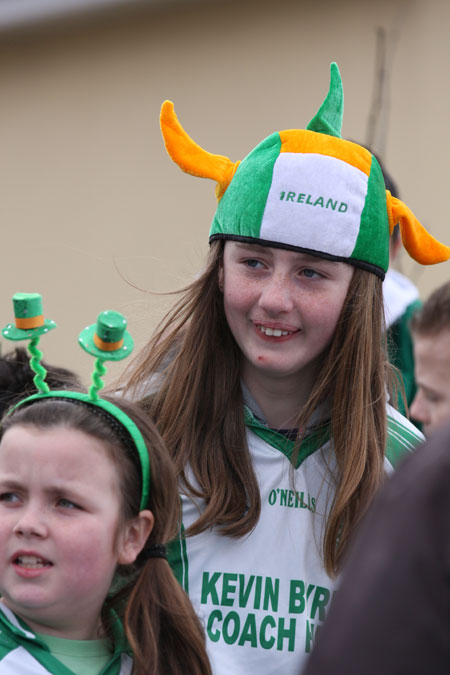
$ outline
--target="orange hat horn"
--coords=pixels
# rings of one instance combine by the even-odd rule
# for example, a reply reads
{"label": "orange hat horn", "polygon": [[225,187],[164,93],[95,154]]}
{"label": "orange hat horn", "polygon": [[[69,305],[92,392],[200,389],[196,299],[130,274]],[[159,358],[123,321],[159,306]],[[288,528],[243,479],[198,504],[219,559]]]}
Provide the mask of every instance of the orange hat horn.
{"label": "orange hat horn", "polygon": [[390,231],[391,235],[396,224],[399,224],[402,241],[405,248],[410,256],[419,263],[426,265],[433,264],[445,261],[450,258],[450,248],[437,240],[424,228],[404,202],[392,196],[388,190],[386,190],[387,198],[387,208],[389,220]]}
{"label": "orange hat horn", "polygon": [[162,105],[160,117],[161,129],[166,149],[171,158],[185,172],[194,176],[212,179],[217,182],[216,193],[218,201],[222,197],[233,177],[239,162],[234,163],[227,157],[210,153],[203,149],[191,139],[181,126],[174,110],[174,104],[166,99]]}

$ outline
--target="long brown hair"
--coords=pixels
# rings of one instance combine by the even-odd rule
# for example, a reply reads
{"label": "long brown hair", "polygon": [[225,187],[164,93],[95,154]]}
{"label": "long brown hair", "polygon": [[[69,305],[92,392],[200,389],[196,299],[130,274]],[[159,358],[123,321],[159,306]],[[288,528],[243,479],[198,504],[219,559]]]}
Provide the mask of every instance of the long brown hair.
{"label": "long brown hair", "polygon": [[324,400],[331,401],[331,435],[338,473],[334,476],[335,494],[326,525],[323,548],[325,565],[328,574],[332,576],[338,571],[351,534],[372,500],[384,477],[384,459],[387,436],[386,392],[391,390],[391,368],[388,364],[381,279],[369,272],[356,268],[353,275],[332,342],[325,356],[320,373],[307,405],[300,415],[299,428],[305,428],[316,407]]}
{"label": "long brown hair", "polygon": [[[167,315],[148,344],[126,372],[125,390],[137,398],[147,389],[141,403],[156,423],[175,462],[183,487],[188,493],[205,499],[206,507],[197,520],[185,533],[190,536],[217,525],[223,535],[239,537],[249,533],[257,525],[261,506],[260,495],[246,439],[240,378],[241,370],[241,354],[226,321],[218,276],[223,257],[223,242],[212,244],[207,266],[203,274],[182,292],[182,297]],[[386,440],[386,389],[387,363],[384,339],[384,325],[381,279],[361,269],[355,269],[332,343],[325,354],[320,372],[306,408],[298,413],[298,428],[305,428],[318,405],[327,400],[332,401],[331,430],[337,462],[336,493],[326,527],[323,549],[325,567],[330,575],[337,571],[352,531],[383,479],[383,462]],[[187,477],[188,466],[194,480]]]}
{"label": "long brown hair", "polygon": [[[108,637],[114,642],[114,633],[111,621],[111,609],[122,619],[126,635],[133,654],[133,675],[183,675],[187,672],[194,675],[212,675],[206,652],[203,630],[187,596],[176,580],[166,559],[160,558],[145,559],[145,549],[154,544],[167,545],[175,535],[179,519],[179,500],[175,470],[157,430],[148,417],[135,405],[121,400],[109,398],[133,419],[141,431],[149,451],[152,477],[148,507],[154,515],[154,526],[141,553],[133,565],[119,566],[113,585],[114,589],[105,601],[102,611],[102,625]],[[121,517],[125,521],[136,516],[139,512],[141,489],[141,471],[137,455],[129,439],[124,438],[118,427],[109,420],[107,414],[89,405],[66,399],[42,399],[18,409],[3,420],[0,432],[0,437],[11,427],[17,425],[31,425],[40,428],[64,427],[79,430],[102,441],[118,471],[122,502]]]}

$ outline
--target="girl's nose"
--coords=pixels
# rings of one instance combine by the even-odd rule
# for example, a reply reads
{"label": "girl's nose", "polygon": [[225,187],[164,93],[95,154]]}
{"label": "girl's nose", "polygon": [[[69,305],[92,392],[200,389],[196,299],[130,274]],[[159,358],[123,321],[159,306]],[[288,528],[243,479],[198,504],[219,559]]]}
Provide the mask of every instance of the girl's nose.
{"label": "girl's nose", "polygon": [[17,522],[13,529],[13,531],[16,535],[24,537],[45,537],[47,534],[47,524],[42,510],[28,505],[27,507],[23,507]]}
{"label": "girl's nose", "polygon": [[427,411],[427,406],[423,399],[423,395],[419,389],[416,394],[410,407],[410,414],[412,418],[419,422],[423,424],[428,424],[430,420],[429,419],[429,415]]}
{"label": "girl's nose", "polygon": [[276,315],[280,313],[285,313],[291,311],[294,307],[292,291],[288,279],[283,275],[274,275],[271,278],[266,280],[263,286],[259,300],[259,304],[264,311],[270,315]]}

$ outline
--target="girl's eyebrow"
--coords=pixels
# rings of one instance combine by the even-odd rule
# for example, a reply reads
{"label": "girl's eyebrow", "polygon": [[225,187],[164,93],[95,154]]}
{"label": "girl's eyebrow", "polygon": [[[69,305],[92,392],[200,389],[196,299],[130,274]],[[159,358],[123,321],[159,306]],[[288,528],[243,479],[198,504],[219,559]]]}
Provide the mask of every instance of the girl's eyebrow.
{"label": "girl's eyebrow", "polygon": [[[76,483],[60,481],[48,486],[44,486],[43,490],[46,494],[53,495],[64,493],[68,493],[75,494],[75,493],[79,487],[79,483],[75,482]],[[0,474],[0,490],[19,490],[26,489],[26,485],[12,478],[2,478]]]}
{"label": "girl's eyebrow", "polygon": [[305,258],[305,262],[309,262],[317,264],[324,264],[328,266],[335,267],[340,264],[338,261],[330,260],[325,258],[321,258],[317,256],[313,256],[305,253],[306,254],[299,254],[301,255]]}
{"label": "girl's eyebrow", "polygon": [[241,249],[254,249],[261,252],[266,252],[268,251],[270,247],[263,246],[255,243],[239,242],[235,242],[236,246]]}
{"label": "girl's eyebrow", "polygon": [[2,478],[0,475],[0,485],[2,490],[7,489],[17,489],[22,487],[22,484],[16,480],[7,478]]}

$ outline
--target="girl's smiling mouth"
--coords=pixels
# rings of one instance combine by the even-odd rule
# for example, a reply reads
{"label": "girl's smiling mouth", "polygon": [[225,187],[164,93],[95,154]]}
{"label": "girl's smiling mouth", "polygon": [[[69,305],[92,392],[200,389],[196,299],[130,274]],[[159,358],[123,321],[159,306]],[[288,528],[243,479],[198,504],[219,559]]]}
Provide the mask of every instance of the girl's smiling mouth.
{"label": "girl's smiling mouth", "polygon": [[277,338],[290,336],[296,333],[300,332],[299,329],[289,329],[284,327],[280,327],[275,325],[271,326],[265,323],[264,324],[260,323],[254,322],[254,325],[257,331],[263,335],[269,337],[273,337]]}

